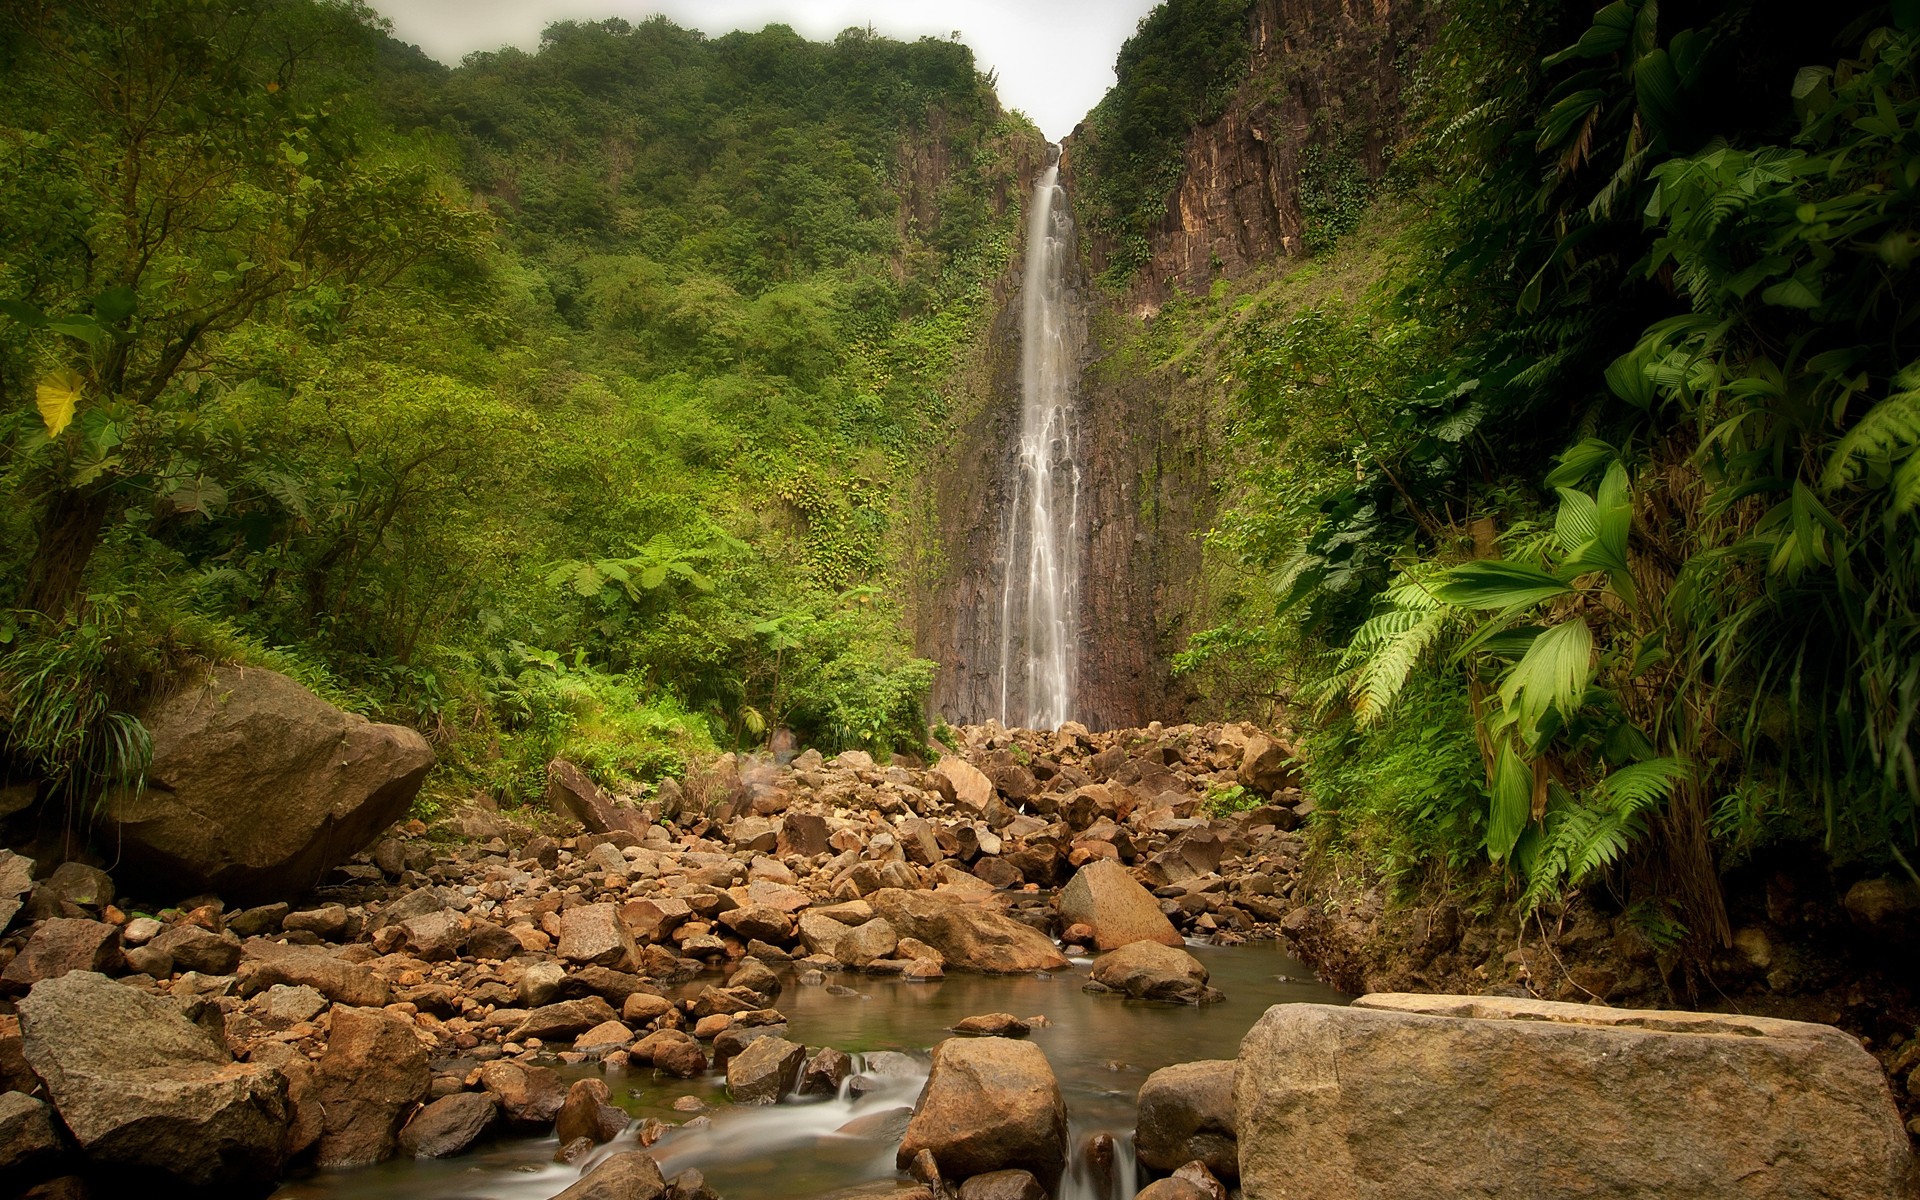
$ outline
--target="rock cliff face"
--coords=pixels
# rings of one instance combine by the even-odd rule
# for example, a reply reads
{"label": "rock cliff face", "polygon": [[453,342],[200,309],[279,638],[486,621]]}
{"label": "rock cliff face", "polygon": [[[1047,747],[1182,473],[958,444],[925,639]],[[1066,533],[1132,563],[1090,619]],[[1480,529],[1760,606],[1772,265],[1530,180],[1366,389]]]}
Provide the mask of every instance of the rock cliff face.
{"label": "rock cliff face", "polygon": [[[1098,730],[1180,719],[1192,699],[1171,668],[1172,656],[1206,620],[1201,537],[1216,517],[1218,484],[1233,467],[1221,452],[1225,397],[1210,368],[1176,370],[1137,365],[1127,348],[1174,290],[1192,292],[1308,252],[1317,221],[1338,219],[1327,198],[1360,195],[1383,174],[1403,130],[1401,89],[1419,49],[1430,39],[1436,17],[1420,0],[1256,0],[1250,15],[1251,70],[1219,118],[1192,131],[1185,148],[1185,168],[1152,244],[1152,258],[1121,295],[1095,285],[1112,248],[1082,223],[1076,295],[1088,329],[1079,387],[1085,531],[1077,718]],[[931,703],[934,715],[961,723],[998,715],[998,616],[1004,534],[1020,415],[1020,263],[1016,260],[994,286],[995,318],[961,376],[954,423],[924,474],[918,526],[927,534],[915,557],[915,631],[919,652],[941,664]],[[1062,177],[1071,201],[1087,184],[1074,173],[1074,137],[1063,146]]]}
{"label": "rock cliff face", "polygon": [[[1308,252],[1316,212],[1331,219],[1341,204],[1383,176],[1403,129],[1403,93],[1420,50],[1430,42],[1438,17],[1435,4],[1416,0],[1256,0],[1250,15],[1251,66],[1246,79],[1218,118],[1192,132],[1186,144],[1184,169],[1163,221],[1153,234],[1151,259],[1129,288],[1135,303],[1154,307],[1174,290],[1203,291],[1218,277],[1234,278],[1279,256],[1298,257]],[[1094,272],[1104,271],[1112,248],[1097,236],[1085,243]],[[1064,145],[1063,178],[1074,193],[1074,135]]]}

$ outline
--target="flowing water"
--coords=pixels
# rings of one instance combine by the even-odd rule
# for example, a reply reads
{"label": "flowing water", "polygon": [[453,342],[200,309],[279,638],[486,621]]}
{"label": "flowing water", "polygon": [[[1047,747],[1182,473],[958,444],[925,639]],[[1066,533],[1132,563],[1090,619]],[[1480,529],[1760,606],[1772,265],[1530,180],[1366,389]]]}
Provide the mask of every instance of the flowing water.
{"label": "flowing water", "polygon": [[[649,1070],[606,1076],[616,1098],[632,1115],[682,1123],[688,1116],[671,1108],[674,1099],[692,1094],[714,1106],[708,1127],[671,1131],[651,1149],[667,1175],[696,1166],[724,1200],[802,1200],[865,1184],[879,1196],[911,1185],[893,1167],[893,1152],[926,1076],[927,1051],[965,1016],[998,1011],[1047,1016],[1052,1023],[1033,1032],[1059,1079],[1069,1112],[1073,1147],[1104,1131],[1121,1143],[1118,1178],[1105,1187],[1079,1162],[1062,1185],[1061,1200],[1133,1196],[1131,1138],[1135,1095],[1149,1072],[1176,1062],[1232,1058],[1245,1032],[1272,1003],[1344,1001],[1270,942],[1227,948],[1190,946],[1228,998],[1205,1009],[1143,1003],[1081,992],[1086,963],[1049,977],[990,977],[956,974],[929,984],[850,975],[831,977],[861,994],[841,997],[786,979],[777,1003],[790,1020],[789,1038],[813,1046],[832,1046],[864,1056],[866,1093],[756,1108],[727,1106],[722,1078],[655,1080]],[[578,1178],[578,1168],[551,1162],[557,1143],[551,1137],[498,1140],[459,1158],[321,1173],[283,1186],[275,1200],[540,1200],[553,1196]],[[633,1148],[631,1131],[605,1151]]]}
{"label": "flowing water", "polygon": [[1071,219],[1055,158],[1040,178],[1030,203],[1023,293],[1022,422],[1005,541],[1005,571],[1000,618],[1000,719],[1009,726],[1051,729],[1073,718],[1079,622],[1080,476],[1074,403],[1074,358],[1066,271],[1073,251]]}

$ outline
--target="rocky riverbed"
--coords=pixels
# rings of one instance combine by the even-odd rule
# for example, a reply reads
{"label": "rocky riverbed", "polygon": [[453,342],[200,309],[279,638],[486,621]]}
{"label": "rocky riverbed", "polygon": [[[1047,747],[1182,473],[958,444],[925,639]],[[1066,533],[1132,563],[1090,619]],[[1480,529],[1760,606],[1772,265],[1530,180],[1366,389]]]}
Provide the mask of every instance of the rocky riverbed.
{"label": "rocky riverbed", "polygon": [[[341,1167],[461,1153],[485,1137],[555,1133],[561,1158],[593,1167],[566,1196],[711,1196],[697,1169],[666,1180],[643,1151],[668,1130],[660,1119],[631,1123],[600,1074],[724,1079],[731,1104],[760,1105],[840,1090],[855,1066],[844,1051],[790,1040],[781,991],[876,976],[929,981],[954,971],[1012,975],[1070,971],[1069,957],[1092,958],[1083,986],[1143,1001],[1205,1006],[1220,996],[1184,942],[1284,938],[1328,961],[1366,957],[1382,923],[1378,893],[1330,886],[1300,827],[1307,814],[1284,738],[1238,725],[1014,731],[966,727],[933,765],[808,752],[783,763],[730,757],[650,795],[609,797],[569,763],[552,764],[546,811],[505,815],[477,805],[433,825],[405,820],[299,900],[230,907],[220,896],[124,897],[103,868],[73,861],[52,869],[0,852],[0,988],[0,1171],[35,1196],[110,1194],[121,1184],[263,1192],[295,1164]],[[1065,1145],[1066,1112],[1045,1055],[1019,1039],[1033,1014],[981,1013],[940,1046],[897,1163],[925,1193],[979,1200],[1044,1194],[1083,1149]],[[1532,950],[1503,948],[1498,931],[1450,910],[1389,919],[1399,954],[1371,964],[1368,991],[1468,979],[1472,990],[1641,1004],[1666,994],[1661,956],[1624,921],[1580,909]],[[1142,1161],[1175,1177],[1150,1184],[1143,1197],[1225,1196],[1233,1181],[1231,1062],[1212,1062],[1142,1091],[1143,1122]]]}

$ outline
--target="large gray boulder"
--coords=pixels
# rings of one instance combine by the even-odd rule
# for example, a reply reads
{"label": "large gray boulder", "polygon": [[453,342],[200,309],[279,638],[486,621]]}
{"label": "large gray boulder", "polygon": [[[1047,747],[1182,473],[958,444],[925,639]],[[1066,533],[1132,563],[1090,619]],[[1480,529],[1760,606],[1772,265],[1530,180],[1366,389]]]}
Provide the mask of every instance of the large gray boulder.
{"label": "large gray boulder", "polygon": [[1503,998],[1383,994],[1363,998],[1352,1007],[1294,1004],[1271,1007],[1242,1042],[1234,1088],[1242,1185],[1249,1196],[1337,1196],[1374,1200],[1416,1195],[1435,1199],[1685,1197],[1695,1200],[1882,1200],[1916,1195],[1915,1163],[1885,1078],[1856,1040],[1829,1026],[1739,1016],[1619,1009]]}
{"label": "large gray boulder", "polygon": [[146,1186],[167,1185],[215,1192],[263,1187],[277,1176],[285,1161],[290,1111],[285,1077],[271,1065],[234,1063],[228,1051],[169,1001],[88,971],[74,971],[39,983],[18,1003],[25,1055],[82,1151],[101,1168],[143,1178]]}
{"label": "large gray boulder", "polygon": [[954,1180],[1003,1169],[1028,1170],[1050,1188],[1058,1183],[1065,1163],[1067,1126],[1064,1100],[1047,1056],[1033,1043],[1003,1038],[953,1038],[935,1046],[928,1079],[897,1153],[896,1164],[904,1171],[922,1151],[931,1151],[943,1178]]}
{"label": "large gray boulder", "polygon": [[213,890],[231,902],[252,903],[298,896],[405,813],[435,757],[424,738],[412,729],[375,723],[333,707],[286,676],[263,669],[224,665],[197,675],[150,706],[142,718],[152,735],[153,755],[144,790],[119,789],[105,797],[100,817],[131,868],[156,889],[174,894]]}
{"label": "large gray boulder", "polygon": [[876,914],[886,919],[900,938],[915,938],[937,949],[951,967],[983,973],[1014,974],[1062,969],[1069,963],[1047,936],[984,906],[930,892],[881,889],[867,898]]}
{"label": "large gray boulder", "polygon": [[1142,940],[1178,947],[1184,942],[1152,896],[1121,863],[1108,859],[1097,859],[1082,866],[1059,895],[1059,912],[1065,925],[1084,924],[1093,929],[1096,948],[1105,952]]}

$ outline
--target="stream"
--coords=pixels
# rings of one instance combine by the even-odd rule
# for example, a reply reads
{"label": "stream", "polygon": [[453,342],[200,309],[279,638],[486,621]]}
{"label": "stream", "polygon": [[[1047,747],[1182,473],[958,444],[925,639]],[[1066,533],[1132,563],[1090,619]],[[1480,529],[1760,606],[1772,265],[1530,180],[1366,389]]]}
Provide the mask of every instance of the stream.
{"label": "stream", "polygon": [[[1241,1037],[1270,1004],[1296,1002],[1344,1003],[1345,997],[1315,980],[1310,970],[1266,941],[1229,947],[1189,944],[1227,1000],[1202,1008],[1139,1002],[1081,991],[1088,960],[1051,976],[996,977],[954,973],[939,982],[906,983],[894,978],[843,974],[828,979],[860,994],[836,995],[783,973],[778,1006],[789,1018],[789,1038],[812,1047],[833,1046],[853,1054],[870,1075],[855,1077],[866,1093],[763,1107],[730,1107],[722,1074],[689,1080],[654,1078],[651,1069],[607,1074],[614,1097],[631,1115],[684,1124],[691,1114],[671,1107],[677,1098],[691,1094],[712,1105],[710,1127],[669,1132],[651,1148],[666,1177],[693,1166],[725,1200],[794,1200],[866,1184],[878,1195],[908,1183],[893,1167],[894,1149],[925,1079],[927,1053],[961,1018],[982,1013],[1044,1014],[1050,1023],[1030,1035],[1050,1060],[1065,1097],[1074,1152],[1094,1133],[1112,1133],[1123,1147],[1119,1196],[1133,1195],[1131,1139],[1137,1090],[1152,1071],[1177,1062],[1235,1057]],[[323,1172],[289,1182],[273,1194],[277,1200],[547,1200],[579,1178],[580,1166],[554,1164],[555,1138],[495,1138],[465,1155],[445,1160],[394,1160],[369,1168]],[[1095,1186],[1075,1171],[1062,1184],[1061,1200],[1092,1200]],[[594,1156],[634,1148],[632,1130]],[[595,1067],[564,1068],[569,1079],[591,1074]]]}

